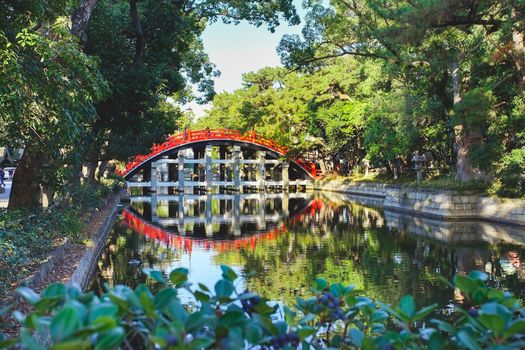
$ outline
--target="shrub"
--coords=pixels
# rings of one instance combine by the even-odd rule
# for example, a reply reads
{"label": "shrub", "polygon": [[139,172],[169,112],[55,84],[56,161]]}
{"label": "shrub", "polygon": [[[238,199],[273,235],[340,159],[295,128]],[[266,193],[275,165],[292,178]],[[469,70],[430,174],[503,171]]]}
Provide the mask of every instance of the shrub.
{"label": "shrub", "polygon": [[103,179],[103,184],[92,186],[83,185],[78,191],[74,193],[70,201],[65,201],[65,205],[31,213],[20,211],[12,211],[0,210],[0,300],[10,291],[33,271],[35,266],[47,257],[48,253],[66,238],[78,239],[85,225],[83,218],[94,208],[101,205],[101,199],[122,186],[122,178]]}
{"label": "shrub", "polygon": [[84,225],[75,211],[69,209],[63,210],[41,211],[30,215],[21,211],[0,211],[0,296],[5,295],[14,283],[18,283],[29,274],[31,269],[40,261],[46,258],[49,252],[66,237],[76,237]]}
{"label": "shrub", "polygon": [[[520,302],[507,293],[486,286],[487,275],[476,270],[467,276],[456,276],[452,284],[463,293],[468,302],[457,306],[448,320],[431,319],[429,324],[425,321],[438,306],[432,305],[418,309],[411,295],[403,297],[397,306],[386,305],[363,296],[354,288],[336,283],[330,284],[324,279],[316,278],[311,289],[313,296],[307,299],[297,298],[297,304],[290,307],[273,303],[254,293],[247,291],[239,292],[236,288],[238,277],[232,269],[222,265],[223,276],[215,285],[213,291],[201,284],[192,289],[187,280],[188,270],[181,268],[173,270],[168,278],[158,271],[145,268],[145,273],[157,282],[158,292],[154,292],[145,285],[140,285],[134,290],[124,286],[116,286],[100,297],[90,293],[82,294],[78,287],[69,287],[59,284],[50,285],[40,296],[26,288],[19,288],[19,292],[35,309],[27,315],[14,311],[14,316],[23,325],[19,338],[0,341],[0,347],[17,345],[29,348],[38,348],[34,336],[37,331],[49,331],[51,346],[55,349],[113,349],[117,348],[174,349],[316,349],[324,348],[355,349],[513,349],[525,347],[525,310]],[[184,304],[180,297],[183,293],[191,299]]]}
{"label": "shrub", "polygon": [[525,196],[525,147],[513,150],[502,158],[499,164],[497,172],[497,178],[500,180],[495,184],[494,189],[497,194],[501,196],[512,197],[521,197]]}

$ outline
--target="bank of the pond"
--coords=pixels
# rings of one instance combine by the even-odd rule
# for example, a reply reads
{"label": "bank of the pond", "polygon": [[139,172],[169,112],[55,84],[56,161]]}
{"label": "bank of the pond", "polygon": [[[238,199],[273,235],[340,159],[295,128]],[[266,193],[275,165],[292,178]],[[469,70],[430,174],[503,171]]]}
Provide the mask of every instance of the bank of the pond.
{"label": "bank of the pond", "polygon": [[505,199],[481,195],[473,191],[446,190],[421,188],[372,182],[347,182],[342,179],[333,179],[335,180],[319,181],[314,183],[314,190],[337,192],[374,198],[378,200],[384,209],[443,220],[485,220],[505,224],[525,226],[525,200],[517,199]]}
{"label": "bank of the pond", "polygon": [[[83,224],[75,234],[56,232],[53,242],[49,242],[49,247],[41,252],[40,256],[36,256],[31,263],[24,271],[8,271],[4,269],[4,274],[10,273],[19,280],[14,280],[5,287],[0,295],[0,305],[11,304],[14,300],[14,289],[20,286],[27,286],[38,291],[42,290],[51,283],[75,283],[83,287],[87,285],[104,243],[116,217],[117,206],[123,193],[121,191],[112,193],[105,198],[100,200],[99,204],[91,208],[83,216],[78,218]],[[52,228],[58,225],[56,215],[46,225]],[[14,270],[17,266],[10,267],[6,267]],[[43,232],[39,227],[38,232]]]}

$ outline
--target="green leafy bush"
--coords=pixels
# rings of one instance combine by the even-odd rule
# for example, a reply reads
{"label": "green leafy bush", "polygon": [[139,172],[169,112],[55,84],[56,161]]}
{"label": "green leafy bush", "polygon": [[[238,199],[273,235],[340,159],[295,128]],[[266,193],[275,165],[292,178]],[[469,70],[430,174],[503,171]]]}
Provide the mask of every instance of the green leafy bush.
{"label": "green leafy bush", "polygon": [[102,204],[102,198],[106,197],[113,191],[121,187],[122,179],[104,179],[102,184],[94,186],[84,186],[74,194],[67,206],[56,206],[52,208],[31,213],[23,211],[14,211],[0,210],[0,299],[9,292],[14,290],[21,281],[32,273],[37,265],[48,257],[49,253],[67,238],[78,239],[84,227],[84,218],[93,208],[98,207]]}
{"label": "green leafy bush", "polygon": [[493,189],[496,194],[507,197],[525,197],[525,147],[521,148],[512,150],[509,154],[505,155],[500,161],[497,172],[497,177],[499,181],[495,182]]}
{"label": "green leafy bush", "polygon": [[90,293],[83,294],[78,288],[57,284],[49,286],[40,296],[27,288],[19,288],[19,294],[33,306],[34,310],[26,316],[15,310],[14,315],[23,326],[18,339],[5,339],[0,343],[0,347],[17,345],[32,349],[43,348],[35,341],[37,332],[47,332],[52,349],[114,349],[118,348],[135,349],[317,349],[323,348],[358,349],[516,349],[525,347],[525,310],[520,302],[507,293],[486,286],[487,275],[476,270],[467,276],[455,276],[453,286],[461,291],[468,302],[456,307],[453,314],[445,320],[432,319],[426,322],[438,305],[418,308],[411,296],[404,296],[396,306],[387,305],[363,296],[353,287],[336,283],[330,284],[322,278],[315,279],[311,289],[313,296],[306,299],[298,298],[295,306],[279,305],[248,291],[238,292],[237,287],[238,277],[232,269],[222,265],[222,277],[211,290],[200,283],[194,289],[187,281],[188,270],[183,268],[173,270],[168,277],[156,270],[145,269],[145,273],[157,282],[159,288],[156,293],[143,284],[134,289],[118,285],[100,297]]}
{"label": "green leafy bush", "polygon": [[31,269],[47,256],[50,251],[66,237],[76,237],[84,225],[75,211],[69,209],[65,210],[42,211],[31,215],[25,212],[17,211],[0,211],[0,295],[5,295],[12,285],[19,282],[30,273]]}

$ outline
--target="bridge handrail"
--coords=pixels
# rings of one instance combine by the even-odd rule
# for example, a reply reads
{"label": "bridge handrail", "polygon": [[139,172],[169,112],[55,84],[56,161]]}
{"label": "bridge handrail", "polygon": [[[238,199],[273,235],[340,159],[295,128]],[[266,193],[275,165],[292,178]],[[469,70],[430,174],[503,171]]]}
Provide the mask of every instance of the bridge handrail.
{"label": "bridge handrail", "polygon": [[[215,129],[193,130],[188,130],[175,135],[170,135],[165,142],[153,145],[149,154],[143,155],[138,155],[132,158],[126,165],[126,170],[118,172],[122,176],[124,176],[141,164],[151,158],[169,149],[182,145],[200,141],[217,139],[224,140],[224,139],[237,141],[248,142],[261,145],[275,151],[280,154],[286,155],[290,147],[284,146],[273,140],[257,133],[254,130],[246,132],[242,132],[238,130],[226,129]],[[292,160],[298,165],[313,176],[318,177],[317,171],[314,164],[309,163],[302,159],[293,157]]]}

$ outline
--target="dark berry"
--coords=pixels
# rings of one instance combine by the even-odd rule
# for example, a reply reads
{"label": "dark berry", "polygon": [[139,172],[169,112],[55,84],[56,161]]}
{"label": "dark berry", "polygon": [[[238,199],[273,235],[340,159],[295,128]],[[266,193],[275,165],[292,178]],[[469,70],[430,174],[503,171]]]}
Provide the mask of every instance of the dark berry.
{"label": "dark berry", "polygon": [[468,309],[468,314],[472,317],[478,317],[479,314],[477,309],[474,307],[472,307]]}
{"label": "dark berry", "polygon": [[171,335],[167,335],[165,339],[168,346],[173,346],[178,344],[178,340],[175,336]]}
{"label": "dark berry", "polygon": [[289,336],[289,341],[292,343],[296,344],[298,343],[300,339],[298,335],[294,333],[290,333]]}

